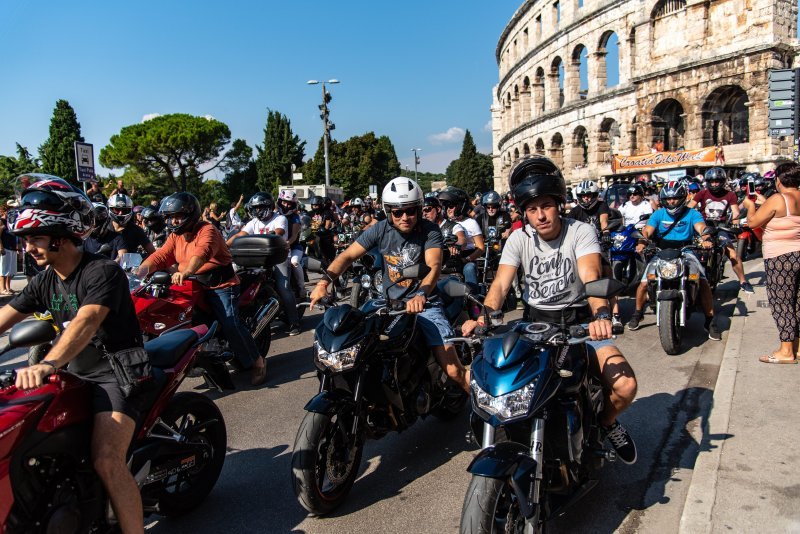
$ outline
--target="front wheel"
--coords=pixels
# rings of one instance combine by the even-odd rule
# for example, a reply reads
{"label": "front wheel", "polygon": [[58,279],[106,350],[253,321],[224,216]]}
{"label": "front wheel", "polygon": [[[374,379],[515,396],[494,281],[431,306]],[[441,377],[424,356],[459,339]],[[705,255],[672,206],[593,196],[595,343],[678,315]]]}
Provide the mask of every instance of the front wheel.
{"label": "front wheel", "polygon": [[357,476],[363,450],[363,437],[350,437],[350,418],[344,417],[339,413],[331,415],[309,412],[304,418],[298,430],[292,457],[292,470],[293,488],[299,502],[306,510],[315,515],[323,515],[331,512],[344,502]]}
{"label": "front wheel", "polygon": [[352,281],[350,287],[350,291],[349,304],[354,308],[359,309],[361,305],[365,301],[361,297],[362,289],[361,284],[357,281]]}
{"label": "front wheel", "polygon": [[516,533],[529,532],[541,534],[545,531],[543,522],[537,520],[532,530],[526,530],[526,519],[522,514],[515,494],[509,483],[505,480],[496,479],[479,476],[473,476],[466,493],[461,515],[460,534],[473,534]]}
{"label": "front wheel", "polygon": [[665,300],[660,302],[659,315],[659,335],[662,346],[665,352],[670,355],[675,355],[679,353],[681,342],[681,327],[679,323],[680,306],[680,302],[676,300]]}

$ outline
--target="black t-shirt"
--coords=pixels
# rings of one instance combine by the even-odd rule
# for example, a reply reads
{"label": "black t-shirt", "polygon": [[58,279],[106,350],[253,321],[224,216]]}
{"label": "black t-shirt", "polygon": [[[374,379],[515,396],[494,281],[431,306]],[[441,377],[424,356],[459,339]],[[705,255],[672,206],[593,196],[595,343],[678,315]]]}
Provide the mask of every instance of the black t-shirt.
{"label": "black t-shirt", "polygon": [[[142,336],[131,297],[127,277],[119,265],[110,259],[90,253],[84,253],[80,262],[73,272],[63,281],[52,267],[37,274],[25,288],[9,304],[20,313],[28,314],[49,310],[58,326],[63,329],[74,319],[81,306],[93,304],[104,306],[110,310],[89,344],[105,348],[109,353],[143,345]],[[107,359],[87,361],[85,356],[79,356],[69,363],[69,370],[86,378],[95,378],[111,372]]]}
{"label": "black t-shirt", "polygon": [[508,213],[498,211],[496,215],[492,217],[485,211],[479,220],[482,232],[485,238],[489,236],[489,227],[495,227],[498,237],[511,226],[511,222]]}
{"label": "black t-shirt", "polygon": [[[332,241],[334,229],[337,224],[337,219],[334,213],[331,210],[325,209],[320,212],[311,212],[311,226],[312,232],[316,233],[321,238]],[[331,229],[326,231],[326,222],[331,221]]]}
{"label": "black t-shirt", "polygon": [[0,223],[3,227],[2,231],[0,234],[0,243],[2,243],[3,248],[10,251],[15,251],[17,248],[17,238],[13,234],[8,231],[6,218],[0,218]]}
{"label": "black t-shirt", "polygon": [[95,203],[101,203],[105,205],[107,203],[107,199],[104,194],[100,191],[92,192],[90,189],[87,193],[91,201]]}
{"label": "black t-shirt", "polygon": [[147,247],[151,242],[144,230],[132,222],[129,222],[122,231],[118,233],[110,243],[112,250],[110,256],[112,259],[116,259],[120,250],[125,250],[131,253],[137,253],[140,246],[143,248]]}
{"label": "black t-shirt", "polygon": [[601,231],[600,214],[606,214],[610,215],[610,210],[607,203],[598,201],[591,209],[587,210],[579,205],[578,205],[571,209],[567,215],[567,217],[582,222],[588,223],[593,225],[598,233]]}

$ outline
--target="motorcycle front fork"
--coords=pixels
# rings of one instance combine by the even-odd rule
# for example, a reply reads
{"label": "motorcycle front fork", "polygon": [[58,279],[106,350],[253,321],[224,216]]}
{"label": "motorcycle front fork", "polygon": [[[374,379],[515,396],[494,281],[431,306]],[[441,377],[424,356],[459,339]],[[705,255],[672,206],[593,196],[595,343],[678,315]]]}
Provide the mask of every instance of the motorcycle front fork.
{"label": "motorcycle front fork", "polygon": [[[545,419],[541,418],[532,419],[532,423],[530,442],[530,456],[536,463],[536,472],[534,481],[530,488],[529,500],[533,505],[538,505],[540,501],[540,496],[541,484],[543,477],[543,457]],[[495,441],[495,427],[485,421],[482,442],[482,448],[487,448],[493,445]]]}

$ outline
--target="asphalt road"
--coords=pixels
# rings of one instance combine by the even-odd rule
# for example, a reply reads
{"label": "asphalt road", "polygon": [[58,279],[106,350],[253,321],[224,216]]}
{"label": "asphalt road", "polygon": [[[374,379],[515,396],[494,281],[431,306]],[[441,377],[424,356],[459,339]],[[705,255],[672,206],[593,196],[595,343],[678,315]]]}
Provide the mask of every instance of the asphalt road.
{"label": "asphalt road", "polygon": [[[296,431],[305,413],[303,406],[318,390],[311,351],[314,327],[322,316],[315,310],[303,319],[304,334],[296,337],[275,336],[268,360],[269,380],[265,386],[251,388],[247,374],[233,376],[238,390],[224,394],[209,393],[225,416],[228,434],[228,453],[222,474],[212,493],[200,508],[181,518],[150,517],[145,521],[151,533],[340,532],[357,533],[394,532],[454,532],[458,528],[463,497],[470,479],[466,469],[478,448],[466,441],[467,415],[445,423],[432,418],[417,422],[410,430],[367,443],[359,476],[345,505],[326,518],[310,518],[294,497],[290,479],[290,460]],[[736,302],[734,288],[738,285],[728,279],[718,289],[716,303],[720,325],[725,333],[722,342],[709,341],[702,329],[702,316],[694,313],[684,340],[685,351],[677,356],[667,356],[660,347],[653,314],[646,315],[641,329],[618,337],[617,344],[635,369],[639,384],[637,400],[620,418],[634,436],[640,457],[633,467],[617,462],[604,467],[599,485],[564,517],[552,524],[554,532],[656,532],[677,530],[694,460],[701,447],[714,447],[714,436],[703,435],[703,424],[711,408],[711,397],[727,333],[728,319]],[[0,369],[21,363],[21,353],[13,352],[0,359]],[[201,388],[201,379],[189,379],[183,384],[185,389]],[[632,311],[632,299],[623,300],[623,317]]]}

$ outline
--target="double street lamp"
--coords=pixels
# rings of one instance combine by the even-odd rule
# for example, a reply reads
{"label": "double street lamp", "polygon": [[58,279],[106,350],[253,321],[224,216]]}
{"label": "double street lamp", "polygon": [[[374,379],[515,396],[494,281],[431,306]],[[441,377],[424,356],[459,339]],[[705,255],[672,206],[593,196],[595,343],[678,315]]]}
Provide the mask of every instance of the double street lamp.
{"label": "double street lamp", "polygon": [[341,83],[336,79],[331,79],[327,81],[310,80],[306,83],[310,85],[322,84],[322,104],[318,106],[321,112],[320,117],[323,122],[323,136],[324,152],[325,174],[325,185],[330,187],[330,175],[328,151],[328,144],[331,130],[335,129],[335,124],[329,121],[329,114],[328,103],[332,100],[332,96],[326,90],[326,84],[336,84]]}

